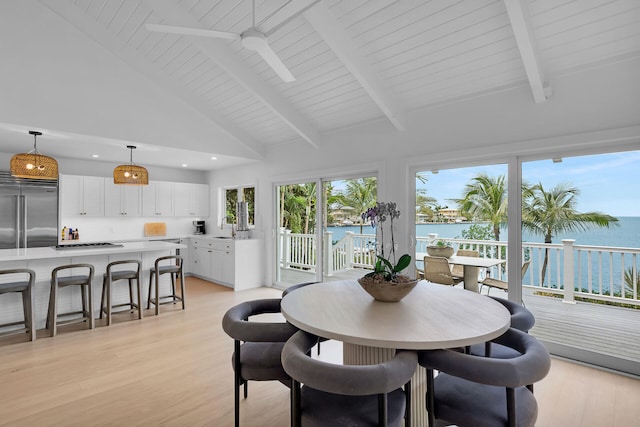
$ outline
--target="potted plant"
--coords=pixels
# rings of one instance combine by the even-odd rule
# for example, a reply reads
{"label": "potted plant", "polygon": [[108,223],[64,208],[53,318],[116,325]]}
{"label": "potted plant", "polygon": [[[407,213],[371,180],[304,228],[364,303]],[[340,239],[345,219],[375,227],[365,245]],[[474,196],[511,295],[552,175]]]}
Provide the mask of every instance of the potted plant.
{"label": "potted plant", "polygon": [[[369,220],[371,225],[376,231],[376,260],[373,271],[358,280],[363,289],[379,301],[390,302],[398,302],[411,291],[419,281],[406,275],[400,273],[410,265],[412,258],[409,254],[404,254],[396,261],[393,223],[400,215],[395,202],[378,202],[375,207],[369,208],[362,216],[363,221]],[[385,245],[385,229],[387,218],[389,222],[390,244]]]}
{"label": "potted plant", "polygon": [[427,252],[430,256],[443,257],[448,258],[453,255],[454,249],[449,242],[442,240],[438,240],[433,244],[427,247]]}

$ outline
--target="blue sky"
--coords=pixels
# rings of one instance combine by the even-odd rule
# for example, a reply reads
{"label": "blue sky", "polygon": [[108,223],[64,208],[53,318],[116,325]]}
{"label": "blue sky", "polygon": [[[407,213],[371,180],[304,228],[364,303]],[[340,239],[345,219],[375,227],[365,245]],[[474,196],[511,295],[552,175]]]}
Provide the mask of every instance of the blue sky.
{"label": "blue sky", "polygon": [[[581,212],[598,211],[615,216],[640,216],[640,151],[632,152],[564,158],[561,163],[553,163],[552,159],[523,163],[523,180],[531,184],[541,182],[545,188],[550,188],[560,183],[567,183],[580,189],[577,208]],[[417,183],[417,188],[426,188],[428,196],[436,198],[441,205],[456,206],[446,199],[460,198],[465,185],[475,176],[482,172],[493,176],[507,173],[507,165],[490,165],[485,166],[445,170],[440,170],[438,174],[426,173],[428,181],[426,184]]]}

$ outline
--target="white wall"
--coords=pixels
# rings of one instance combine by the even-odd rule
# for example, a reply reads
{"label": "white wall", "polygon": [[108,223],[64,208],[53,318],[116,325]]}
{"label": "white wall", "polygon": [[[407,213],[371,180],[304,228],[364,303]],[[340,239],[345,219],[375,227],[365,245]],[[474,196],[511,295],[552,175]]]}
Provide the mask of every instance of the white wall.
{"label": "white wall", "polygon": [[[487,95],[464,101],[408,113],[406,132],[397,132],[384,120],[324,136],[321,148],[317,150],[303,144],[284,144],[269,150],[266,161],[258,165],[212,172],[210,184],[214,195],[217,188],[249,183],[256,183],[256,229],[265,239],[265,283],[272,283],[275,242],[273,238],[274,211],[273,192],[274,184],[286,181],[301,181],[322,177],[334,177],[367,171],[377,172],[379,180],[379,200],[397,202],[402,212],[413,212],[414,173],[418,166],[427,169],[505,161],[512,156],[548,156],[580,150],[601,151],[616,149],[640,149],[640,58],[635,58],[604,68],[596,68],[577,74],[563,75],[550,80],[554,93],[547,102],[535,105],[527,86]],[[404,221],[400,224],[397,241],[401,251],[409,251],[410,237],[414,230],[413,215],[404,215]],[[215,215],[220,210],[217,202],[213,199],[211,214]]]}

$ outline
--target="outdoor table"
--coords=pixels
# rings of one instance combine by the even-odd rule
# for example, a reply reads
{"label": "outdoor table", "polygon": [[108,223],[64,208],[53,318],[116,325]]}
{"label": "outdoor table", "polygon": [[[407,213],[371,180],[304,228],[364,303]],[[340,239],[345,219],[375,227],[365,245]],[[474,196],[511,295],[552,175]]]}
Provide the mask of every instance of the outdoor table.
{"label": "outdoor table", "polygon": [[[506,259],[485,258],[454,255],[448,258],[449,264],[462,265],[463,267],[463,274],[464,288],[475,292],[479,292],[478,281],[478,268],[488,268],[505,263]],[[422,260],[426,257],[431,257],[426,253],[416,253],[416,259]]]}
{"label": "outdoor table", "polygon": [[[510,313],[499,303],[485,296],[458,288],[421,281],[408,296],[399,302],[378,302],[366,293],[354,279],[309,285],[287,294],[282,300],[281,309],[285,318],[296,327],[319,336],[343,342],[343,363],[348,364],[374,364],[390,359],[397,349],[422,350],[461,347],[487,341],[499,336],[510,327]],[[412,381],[412,425],[423,426],[427,423],[425,410],[426,370],[419,367]]]}

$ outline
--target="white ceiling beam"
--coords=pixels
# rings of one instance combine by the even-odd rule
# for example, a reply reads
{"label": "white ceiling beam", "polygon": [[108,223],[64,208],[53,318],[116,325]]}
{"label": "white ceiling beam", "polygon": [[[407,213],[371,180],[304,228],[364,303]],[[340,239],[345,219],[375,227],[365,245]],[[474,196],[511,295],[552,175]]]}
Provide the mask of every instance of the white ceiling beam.
{"label": "white ceiling beam", "polygon": [[403,111],[399,107],[386,86],[373,70],[368,60],[360,51],[353,40],[324,3],[320,2],[302,14],[329,46],[391,122],[396,129],[401,131],[405,129]]}
{"label": "white ceiling beam", "polygon": [[532,23],[528,7],[524,4],[522,0],[504,0],[507,12],[525,70],[532,92],[535,103],[545,102],[551,94],[551,88],[546,85],[535,47],[535,40]]}
{"label": "white ceiling beam", "polygon": [[[146,61],[134,50],[107,32],[102,27],[87,19],[86,15],[70,3],[53,0],[38,0],[44,5],[119,58],[125,63],[151,81],[171,94],[177,97],[201,113],[219,129],[233,140],[245,147],[252,154],[252,158],[265,159],[265,149],[263,144],[253,138],[243,130],[228,121],[220,118],[220,113],[197,97],[191,94],[183,87],[172,80],[163,76],[156,68]],[[218,152],[219,154],[242,155],[241,153]]]}
{"label": "white ceiling beam", "polygon": [[[257,98],[307,142],[315,148],[319,148],[320,136],[316,128],[287,102],[273,89],[268,85],[244,63],[240,61],[235,53],[225,46],[224,42],[211,38],[189,37],[189,40],[239,84]],[[202,24],[186,10],[171,0],[144,0],[147,5],[169,25],[197,28],[202,28]]]}

